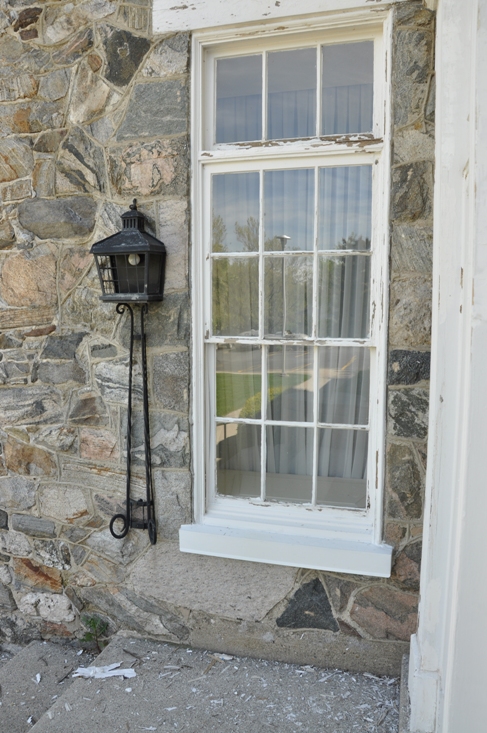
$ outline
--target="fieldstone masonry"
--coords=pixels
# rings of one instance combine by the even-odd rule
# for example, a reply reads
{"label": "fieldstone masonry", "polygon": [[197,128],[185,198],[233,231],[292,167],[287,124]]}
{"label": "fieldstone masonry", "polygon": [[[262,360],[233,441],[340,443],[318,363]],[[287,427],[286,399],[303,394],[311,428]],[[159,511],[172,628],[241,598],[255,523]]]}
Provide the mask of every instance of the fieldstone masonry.
{"label": "fieldstone masonry", "polygon": [[[191,521],[190,422],[189,384],[191,323],[188,266],[189,227],[189,35],[153,36],[150,30],[151,0],[6,1],[0,11],[0,537],[0,638],[12,641],[79,633],[82,613],[105,616],[112,632],[122,629],[231,652],[380,672],[394,672],[416,623],[428,401],[434,117],[434,15],[415,0],[394,8],[393,121],[387,466],[384,538],[396,547],[392,578],[382,580],[181,554],[176,543],[179,525]],[[168,258],[165,301],[150,307],[148,335],[152,443],[159,540],[152,548],[145,532],[132,531],[124,541],[113,540],[107,528],[111,515],[124,509],[128,323],[99,299],[99,285],[89,249],[94,242],[120,229],[120,215],[135,196],[151,230],[166,243]],[[133,456],[135,493],[144,491],[142,418],[136,409]],[[140,366],[136,363],[135,398],[141,395]]]}

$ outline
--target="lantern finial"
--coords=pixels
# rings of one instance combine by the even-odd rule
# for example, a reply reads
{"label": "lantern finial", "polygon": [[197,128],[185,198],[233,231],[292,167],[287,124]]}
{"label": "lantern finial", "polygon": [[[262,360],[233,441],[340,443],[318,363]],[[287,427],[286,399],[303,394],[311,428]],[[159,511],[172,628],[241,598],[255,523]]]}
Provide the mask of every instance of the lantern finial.
{"label": "lantern finial", "polygon": [[130,204],[129,209],[133,211],[137,211],[137,200],[135,197],[132,204]]}

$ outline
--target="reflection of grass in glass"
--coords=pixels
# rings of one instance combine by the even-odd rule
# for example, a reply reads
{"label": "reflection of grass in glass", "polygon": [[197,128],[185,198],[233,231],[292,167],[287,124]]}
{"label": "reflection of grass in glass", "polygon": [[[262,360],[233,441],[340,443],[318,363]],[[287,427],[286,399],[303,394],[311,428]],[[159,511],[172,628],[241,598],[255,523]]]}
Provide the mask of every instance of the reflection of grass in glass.
{"label": "reflection of grass in glass", "polygon": [[[241,409],[240,418],[254,418],[260,414],[261,404],[261,376],[256,374],[240,374],[221,372],[216,374],[217,392],[217,415],[224,416]],[[304,374],[291,373],[284,376],[280,373],[268,373],[268,386],[271,399],[287,389],[291,388],[307,380],[312,376],[308,373]]]}

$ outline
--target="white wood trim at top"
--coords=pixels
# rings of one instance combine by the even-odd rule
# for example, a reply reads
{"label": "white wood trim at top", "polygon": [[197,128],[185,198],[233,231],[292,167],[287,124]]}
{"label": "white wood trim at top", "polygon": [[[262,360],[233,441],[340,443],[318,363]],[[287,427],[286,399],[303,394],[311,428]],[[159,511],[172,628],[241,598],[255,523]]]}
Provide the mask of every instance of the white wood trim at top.
{"label": "white wood trim at top", "polygon": [[[277,19],[296,17],[296,0],[282,0],[278,3],[273,0],[216,0],[190,0],[184,3],[173,0],[153,0],[153,29],[155,33],[163,33],[211,28],[217,26],[245,23],[273,21]],[[301,14],[332,13],[341,13],[359,10],[364,10],[375,13],[403,0],[301,0],[299,6]]]}
{"label": "white wood trim at top", "polygon": [[[378,448],[369,454],[369,510],[346,510],[337,508],[260,504],[226,497],[213,497],[206,494],[206,455],[205,436],[211,435],[213,430],[205,396],[208,385],[205,366],[204,345],[209,336],[203,317],[209,308],[209,293],[203,282],[207,266],[204,230],[208,230],[208,212],[203,209],[204,171],[223,169],[235,162],[242,166],[247,155],[263,163],[269,151],[274,162],[292,152],[278,145],[276,151],[265,148],[236,152],[236,146],[226,146],[226,150],[204,151],[203,86],[208,80],[204,58],[209,45],[232,39],[227,30],[193,34],[192,71],[192,202],[192,259],[193,373],[194,377],[192,434],[194,478],[194,523],[180,528],[180,551],[279,564],[389,577],[391,568],[392,548],[382,542],[382,524],[385,411],[385,386],[370,401],[371,442]],[[364,141],[339,146],[339,153],[353,165],[363,161],[374,162],[377,176],[376,192],[381,203],[376,209],[374,227],[378,252],[372,274],[376,297],[370,344],[374,344],[372,366],[374,373],[385,374],[388,264],[388,235],[387,216],[389,196],[389,149],[390,145],[388,93],[389,89],[390,13],[380,12],[370,13],[370,4],[365,12],[353,13],[354,23],[362,19],[374,26],[374,36],[380,23],[384,30],[381,42],[380,85],[377,96],[380,102],[374,113],[376,121],[380,116],[381,138],[365,142],[371,149],[369,154],[364,149]],[[300,28],[308,38],[310,26],[315,34],[318,26],[343,28],[343,13],[323,21],[323,16],[293,25],[287,32],[296,36]],[[330,155],[332,141],[317,141],[319,150],[308,151],[319,158]],[[306,155],[301,140],[289,157]],[[349,15],[351,37],[368,32],[352,25]],[[240,38],[256,29],[241,29]],[[283,41],[283,31],[281,27],[277,32]],[[370,153],[377,157],[375,161],[370,160]],[[267,37],[260,42],[267,45]]]}

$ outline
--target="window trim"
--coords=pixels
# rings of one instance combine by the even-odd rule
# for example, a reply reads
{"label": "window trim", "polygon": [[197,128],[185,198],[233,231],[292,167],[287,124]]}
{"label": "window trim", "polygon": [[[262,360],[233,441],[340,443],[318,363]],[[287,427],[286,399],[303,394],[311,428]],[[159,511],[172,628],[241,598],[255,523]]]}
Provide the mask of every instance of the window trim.
{"label": "window trim", "polygon": [[[375,167],[377,197],[383,214],[375,224],[375,251],[372,279],[376,284],[376,306],[372,311],[376,372],[385,376],[387,344],[388,223],[390,166],[389,64],[391,40],[391,14],[387,11],[364,11],[323,16],[290,22],[274,28],[268,24],[193,34],[192,63],[192,199],[194,203],[192,221],[192,242],[193,388],[192,393],[193,421],[194,523],[180,528],[180,551],[272,563],[388,577],[390,573],[392,548],[382,542],[385,424],[385,380],[374,393],[378,395],[375,406],[371,402],[370,439],[375,448],[374,484],[369,511],[332,508],[333,522],[323,521],[322,514],[329,515],[329,508],[307,512],[305,508],[280,505],[259,506],[260,516],[256,516],[249,501],[247,510],[233,500],[219,497],[218,507],[207,508],[205,435],[211,434],[209,410],[205,409],[205,327],[200,313],[205,295],[204,275],[206,267],[203,237],[205,212],[203,207],[205,164],[211,161],[211,168],[222,170],[233,163],[257,161],[269,162],[288,157],[316,158],[323,152],[339,161],[341,156],[352,164],[358,164],[380,154],[380,161]],[[374,78],[375,89],[374,118],[379,114],[379,123],[373,134],[340,136],[262,145],[253,143],[216,145],[207,149],[203,148],[205,122],[203,104],[208,76],[205,54],[209,48],[211,57],[227,43],[232,43],[235,56],[235,37],[238,33],[238,51],[253,46],[269,48],[268,39],[276,47],[283,38],[292,46],[294,34],[302,39],[303,46],[311,38],[321,39],[329,33],[338,41],[376,36],[379,28],[383,46],[381,64]],[[376,81],[383,72],[386,78],[380,86]]]}

